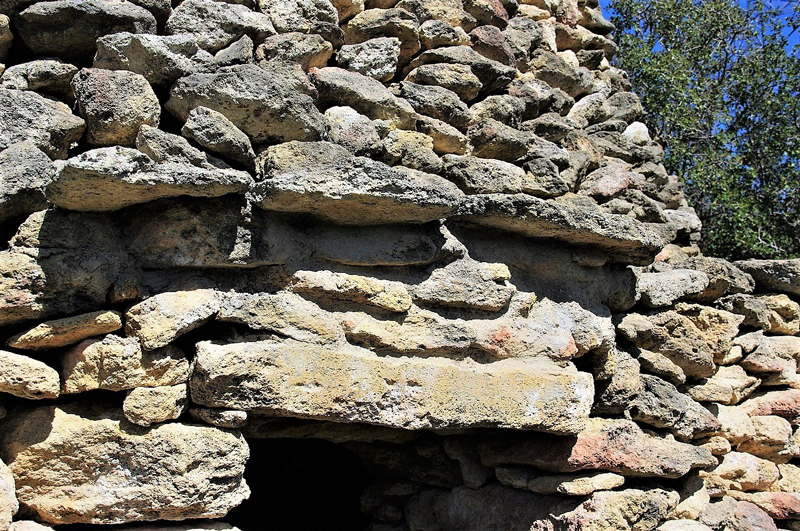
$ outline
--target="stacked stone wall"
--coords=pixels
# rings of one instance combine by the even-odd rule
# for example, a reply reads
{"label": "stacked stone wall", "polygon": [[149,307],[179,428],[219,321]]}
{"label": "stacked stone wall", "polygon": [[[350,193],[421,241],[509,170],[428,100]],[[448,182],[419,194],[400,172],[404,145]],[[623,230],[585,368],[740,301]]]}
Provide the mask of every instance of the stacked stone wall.
{"label": "stacked stone wall", "polygon": [[374,531],[567,530],[800,530],[800,261],[747,261],[734,264],[699,254],[700,221],[663,165],[663,150],[640,120],[644,112],[624,73],[609,64],[617,48],[596,2],[565,0],[182,0],[0,0],[0,261],[0,531],[140,523],[142,530],[233,529],[229,513],[238,506],[258,512],[268,503],[244,479],[254,440],[321,438],[358,456],[374,482],[359,494],[365,527]]}

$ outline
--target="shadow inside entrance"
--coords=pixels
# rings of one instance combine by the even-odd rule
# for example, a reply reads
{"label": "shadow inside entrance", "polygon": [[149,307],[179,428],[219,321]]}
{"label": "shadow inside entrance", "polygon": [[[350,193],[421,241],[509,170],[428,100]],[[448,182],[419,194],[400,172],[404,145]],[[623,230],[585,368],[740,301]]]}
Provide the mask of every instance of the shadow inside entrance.
{"label": "shadow inside entrance", "polygon": [[365,528],[368,520],[360,511],[360,495],[372,482],[372,477],[367,473],[358,457],[340,445],[316,439],[248,439],[251,455],[245,470],[245,478],[251,490],[251,497],[223,520],[245,531],[294,531],[320,529],[353,531]]}

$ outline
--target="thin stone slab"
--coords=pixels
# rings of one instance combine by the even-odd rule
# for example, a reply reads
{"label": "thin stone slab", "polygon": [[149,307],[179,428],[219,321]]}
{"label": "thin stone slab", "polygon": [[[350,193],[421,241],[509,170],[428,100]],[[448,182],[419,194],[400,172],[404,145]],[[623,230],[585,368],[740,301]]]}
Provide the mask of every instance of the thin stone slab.
{"label": "thin stone slab", "polygon": [[531,238],[557,240],[576,245],[593,247],[604,252],[613,260],[635,265],[645,265],[651,263],[664,244],[660,236],[641,223],[629,217],[602,213],[597,211],[545,200],[522,194],[511,195],[487,194],[466,197],[457,210],[453,218],[481,226],[513,232]]}
{"label": "thin stone slab", "polygon": [[91,337],[113,332],[122,327],[121,313],[113,311],[97,311],[42,323],[9,339],[7,343],[10,347],[37,351],[53,349],[78,343],[83,340]]}
{"label": "thin stone slab", "polygon": [[752,276],[756,282],[756,286],[759,291],[775,291],[800,296],[800,258],[791,260],[755,260],[737,261],[734,265]]}
{"label": "thin stone slab", "polygon": [[95,212],[113,211],[136,204],[146,203],[157,199],[187,195],[197,197],[217,197],[229,194],[246,192],[253,180],[247,172],[228,169],[209,169],[187,164],[170,162],[157,164],[142,152],[129,148],[116,146],[87,151],[66,161],[62,167],[57,178],[48,187],[48,199],[57,206],[71,210]]}
{"label": "thin stone slab", "polygon": [[191,379],[191,395],[194,402],[210,407],[231,408],[261,413],[344,422],[356,422],[408,429],[459,427],[497,427],[538,430],[559,433],[576,433],[585,426],[594,393],[591,375],[558,366],[546,360],[506,360],[486,365],[435,358],[426,359],[382,357],[357,347],[326,348],[290,340],[281,341],[264,340],[236,343],[201,342],[197,346],[196,366]]}
{"label": "thin stone slab", "polygon": [[448,217],[463,197],[463,193],[452,183],[435,175],[408,169],[401,171],[365,157],[353,157],[320,164],[279,174],[257,184],[255,188],[256,204],[263,209],[285,212],[305,212],[338,224],[355,225],[376,225],[392,223],[423,223]]}

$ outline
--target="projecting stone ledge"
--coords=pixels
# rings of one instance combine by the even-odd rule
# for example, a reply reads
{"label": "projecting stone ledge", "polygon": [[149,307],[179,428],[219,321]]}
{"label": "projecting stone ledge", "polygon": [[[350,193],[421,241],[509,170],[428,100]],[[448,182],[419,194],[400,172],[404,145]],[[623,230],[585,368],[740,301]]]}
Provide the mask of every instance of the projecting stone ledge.
{"label": "projecting stone ledge", "polygon": [[465,221],[477,225],[509,231],[531,238],[552,239],[583,246],[591,246],[605,252],[612,260],[634,265],[648,265],[665,244],[660,236],[636,220],[625,216],[608,214],[546,200],[523,194],[508,195],[500,194],[467,196],[451,219]]}
{"label": "projecting stone ledge", "polygon": [[191,400],[204,406],[238,409],[257,413],[346,422],[355,422],[407,429],[474,427],[500,427],[572,434],[584,429],[594,395],[593,380],[589,374],[562,368],[544,359],[510,359],[488,364],[437,358],[426,359],[381,357],[367,350],[349,346],[330,349],[291,340],[229,343],[202,342],[197,345],[196,367],[191,379]]}
{"label": "projecting stone ledge", "polygon": [[456,185],[438,176],[406,168],[401,170],[364,157],[342,158],[331,163],[313,164],[308,167],[285,172],[257,184],[254,193],[258,206],[266,210],[308,213],[338,224],[351,225],[380,225],[394,223],[424,223],[448,217],[463,198],[463,194]]}

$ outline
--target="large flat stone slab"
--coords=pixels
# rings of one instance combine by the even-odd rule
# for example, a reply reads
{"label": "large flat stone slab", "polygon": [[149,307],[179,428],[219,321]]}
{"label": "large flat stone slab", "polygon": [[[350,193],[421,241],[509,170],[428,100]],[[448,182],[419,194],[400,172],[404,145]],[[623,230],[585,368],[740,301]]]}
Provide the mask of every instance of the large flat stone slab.
{"label": "large flat stone slab", "polygon": [[516,233],[531,238],[561,241],[580,246],[589,246],[605,252],[612,260],[635,265],[648,265],[665,244],[660,236],[635,219],[624,216],[609,214],[546,200],[523,194],[508,195],[500,194],[467,196],[457,210],[453,218],[482,226]]}
{"label": "large flat stone slab", "polygon": [[538,430],[559,433],[575,433],[584,428],[593,398],[593,381],[589,374],[563,368],[546,360],[505,360],[489,364],[434,358],[427,359],[380,357],[367,350],[354,347],[331,349],[290,340],[280,341],[264,340],[236,343],[200,342],[197,347],[196,367],[191,379],[192,401],[206,406],[238,409],[260,413],[346,422],[356,422],[410,429],[461,427],[500,427]]}
{"label": "large flat stone slab", "polygon": [[752,276],[756,282],[756,286],[759,291],[775,291],[800,296],[800,258],[791,260],[753,260],[737,261],[734,265]]}
{"label": "large flat stone slab", "polygon": [[22,412],[6,421],[0,445],[16,481],[16,492],[22,506],[36,513],[41,520],[54,524],[116,524],[136,521],[177,520],[192,518],[219,518],[249,497],[249,489],[243,479],[244,465],[250,453],[244,438],[237,432],[217,428],[170,423],[151,428],[138,427],[125,422],[120,409],[96,408],[79,403],[69,405],[42,407]]}
{"label": "large flat stone slab", "polygon": [[50,201],[57,206],[71,210],[101,212],[118,210],[136,204],[146,203],[157,199],[180,196],[215,197],[236,193],[245,194],[252,182],[252,178],[247,172],[229,169],[212,169],[174,162],[156,163],[143,153],[134,149],[116,146],[88,151],[66,161],[62,167],[57,178],[48,186],[47,194]]}
{"label": "large flat stone slab", "polygon": [[393,223],[422,223],[449,217],[463,197],[463,193],[452,183],[438,176],[409,169],[403,171],[364,157],[343,158],[330,163],[320,163],[275,175],[270,179],[259,182],[255,188],[256,204],[263,209],[286,212],[304,212],[339,224],[354,225],[377,225]]}

